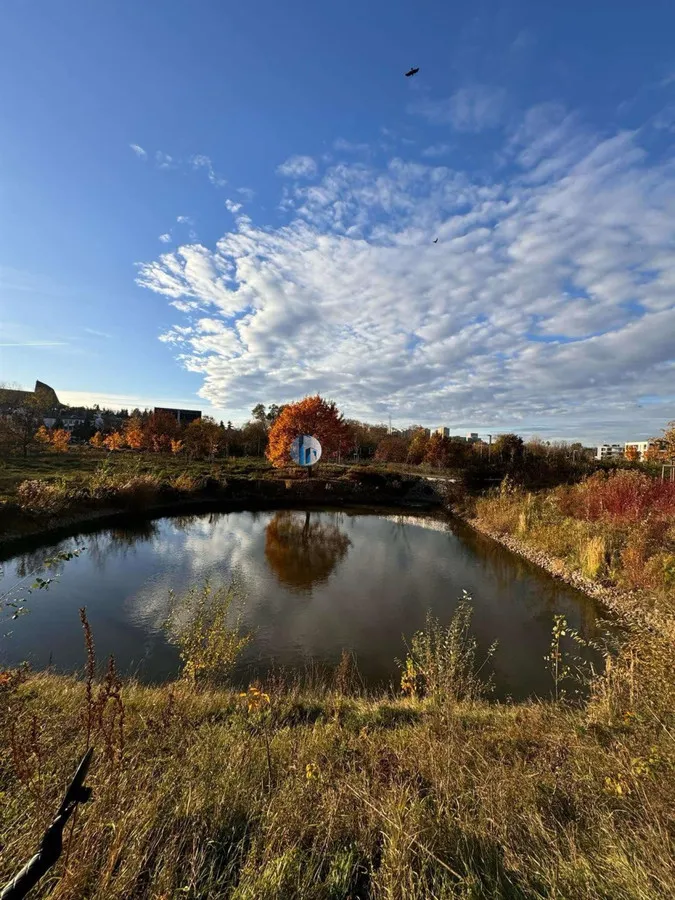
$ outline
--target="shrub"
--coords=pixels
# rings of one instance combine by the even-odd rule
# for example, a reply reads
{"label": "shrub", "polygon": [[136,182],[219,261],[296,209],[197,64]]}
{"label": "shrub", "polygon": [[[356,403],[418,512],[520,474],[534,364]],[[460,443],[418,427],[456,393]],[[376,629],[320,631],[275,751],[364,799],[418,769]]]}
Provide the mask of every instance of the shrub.
{"label": "shrub", "polygon": [[117,492],[119,497],[124,503],[124,505],[132,509],[138,509],[146,507],[155,500],[160,489],[161,483],[157,477],[148,474],[133,476],[120,485]]}
{"label": "shrub", "polygon": [[66,491],[62,486],[39,480],[28,480],[21,483],[17,490],[17,500],[21,507],[32,512],[51,514],[55,513],[62,509],[66,500]]}
{"label": "shrub", "polygon": [[[490,687],[490,680],[480,678],[481,667],[476,664],[477,641],[470,633],[472,611],[469,595],[463,591],[463,596],[449,625],[445,626],[428,614],[425,629],[415,634],[412,639],[410,649],[402,668],[401,685],[403,692],[412,696],[425,697],[441,702],[479,699]],[[488,651],[487,659],[491,657],[497,646],[493,645]]]}
{"label": "shrub", "polygon": [[173,478],[170,485],[176,490],[182,493],[191,493],[197,490],[199,486],[199,479],[186,472],[183,472]]}
{"label": "shrub", "polygon": [[557,496],[560,511],[565,515],[592,521],[603,519],[625,522],[640,522],[649,517],[675,516],[675,483],[657,480],[641,472],[621,470],[606,475],[601,472],[596,473],[577,485],[558,489]]}

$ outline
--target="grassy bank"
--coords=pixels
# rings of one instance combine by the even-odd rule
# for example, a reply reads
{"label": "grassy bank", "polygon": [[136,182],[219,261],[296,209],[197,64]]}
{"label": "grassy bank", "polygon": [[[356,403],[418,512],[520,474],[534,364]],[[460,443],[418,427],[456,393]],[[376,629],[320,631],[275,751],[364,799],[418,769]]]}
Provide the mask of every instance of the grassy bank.
{"label": "grassy bank", "polygon": [[0,487],[4,492],[4,499],[0,500],[0,542],[13,540],[123,512],[138,514],[185,508],[196,504],[273,505],[284,507],[294,503],[313,504],[383,503],[432,505],[441,503],[441,498],[433,488],[417,476],[364,468],[320,463],[309,479],[307,472],[299,469],[275,469],[263,460],[240,458],[210,462],[179,459],[170,455],[129,452],[107,453],[85,450],[65,454],[36,456],[5,464],[0,470]]}
{"label": "grassy bank", "polygon": [[657,606],[663,615],[675,614],[675,483],[663,482],[636,471],[598,473],[575,485],[568,485],[537,493],[528,493],[505,481],[499,490],[477,500],[475,507],[475,517],[478,525],[498,535],[512,535],[526,545],[546,554],[560,572],[577,572],[592,581],[641,594],[644,606]]}
{"label": "grassy bank", "polygon": [[[498,706],[481,699],[472,668],[471,645],[450,630],[413,645],[419,651],[406,669],[407,696],[364,696],[346,660],[329,683],[304,685],[279,678],[242,696],[210,680],[213,654],[201,655],[194,641],[183,641],[187,679],[157,688],[118,682],[113,671],[100,684],[48,674],[0,674],[0,783],[0,885],[32,854],[77,760],[89,742],[97,749],[90,777],[94,799],[80,811],[67,852],[35,895],[59,898],[344,898],[552,897],[565,898],[645,898],[673,896],[673,840],[675,836],[675,739],[672,638],[632,636],[603,674],[595,678],[585,708],[550,702]],[[226,658],[236,645],[215,642]]]}
{"label": "grassy bank", "polygon": [[273,471],[269,463],[261,458],[239,458],[219,459],[213,462],[202,460],[191,461],[182,456],[126,451],[112,453],[87,447],[69,449],[67,453],[34,453],[25,458],[15,457],[0,461],[0,501],[17,502],[19,486],[26,481],[38,480],[65,491],[87,490],[106,478],[116,482],[138,476],[147,476],[160,482],[170,483],[182,476],[197,480],[209,477],[223,479],[228,477],[255,478],[270,475]]}

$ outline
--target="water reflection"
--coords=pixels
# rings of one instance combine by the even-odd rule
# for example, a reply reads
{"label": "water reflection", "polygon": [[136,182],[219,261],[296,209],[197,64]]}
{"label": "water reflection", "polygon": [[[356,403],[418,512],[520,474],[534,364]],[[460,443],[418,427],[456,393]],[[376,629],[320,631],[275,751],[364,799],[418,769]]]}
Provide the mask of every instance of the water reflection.
{"label": "water reflection", "polygon": [[464,589],[473,596],[472,630],[483,652],[496,638],[500,644],[493,661],[498,696],[524,697],[532,693],[549,694],[551,681],[545,665],[554,613],[566,614],[571,627],[592,638],[597,634],[595,605],[578,592],[464,526],[443,520],[352,512],[284,512],[243,512],[174,517],[91,533],[22,554],[7,562],[0,573],[0,594],[24,574],[35,570],[47,556],[85,544],[86,552],[68,562],[49,589],[31,595],[30,613],[13,622],[11,639],[0,638],[0,664],[15,665],[26,659],[37,668],[53,662],[55,669],[69,671],[82,667],[83,653],[78,608],[86,605],[100,659],[114,652],[120,670],[152,682],[176,676],[181,666],[176,648],[168,642],[164,625],[171,613],[170,591],[180,595],[208,581],[216,588],[235,581],[241,586],[243,627],[255,636],[237,677],[241,684],[278,666],[303,672],[311,659],[328,669],[338,664],[344,648],[354,654],[366,684],[377,687],[399,677],[395,661],[405,655],[405,640],[423,625],[428,611],[447,624]]}
{"label": "water reflection", "polygon": [[299,513],[287,511],[282,511],[275,514],[266,527],[265,538],[265,555],[270,568],[282,585],[286,585],[296,592],[308,592],[315,585],[325,582],[338,564],[345,558],[351,543],[349,537],[341,531],[336,522],[325,521],[324,513],[320,522],[316,514],[313,522],[311,512]]}

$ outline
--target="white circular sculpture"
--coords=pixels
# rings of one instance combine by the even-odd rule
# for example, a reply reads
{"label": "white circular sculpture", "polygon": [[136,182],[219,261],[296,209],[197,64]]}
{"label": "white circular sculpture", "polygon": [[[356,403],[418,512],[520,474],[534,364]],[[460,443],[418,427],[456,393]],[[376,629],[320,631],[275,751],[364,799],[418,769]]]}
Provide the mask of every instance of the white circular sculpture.
{"label": "white circular sculpture", "polygon": [[307,435],[300,435],[292,441],[290,448],[290,454],[293,461],[297,464],[303,466],[312,466],[320,459],[322,451],[320,442],[314,437]]}

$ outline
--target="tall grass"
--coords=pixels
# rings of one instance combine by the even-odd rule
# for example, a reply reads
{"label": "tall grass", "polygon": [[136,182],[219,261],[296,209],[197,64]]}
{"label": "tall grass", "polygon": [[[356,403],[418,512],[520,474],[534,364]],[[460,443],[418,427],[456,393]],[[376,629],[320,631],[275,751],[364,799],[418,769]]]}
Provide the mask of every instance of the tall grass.
{"label": "tall grass", "polygon": [[657,480],[636,471],[621,471],[609,474],[598,473],[577,484],[535,494],[527,493],[509,484],[476,502],[476,518],[494,532],[514,535],[591,579],[654,593],[671,608],[675,608],[675,484]]}

